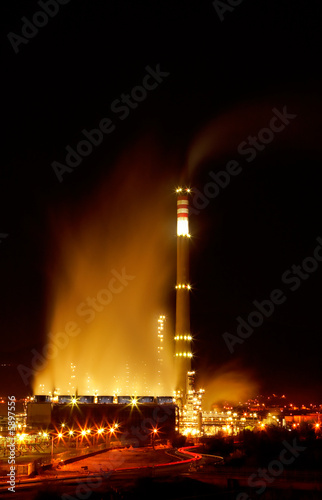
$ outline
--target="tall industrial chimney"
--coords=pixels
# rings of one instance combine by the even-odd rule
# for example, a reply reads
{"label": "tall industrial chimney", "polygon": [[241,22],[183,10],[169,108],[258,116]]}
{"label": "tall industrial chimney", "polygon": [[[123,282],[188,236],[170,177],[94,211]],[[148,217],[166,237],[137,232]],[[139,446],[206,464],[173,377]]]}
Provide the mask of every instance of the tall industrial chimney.
{"label": "tall industrial chimney", "polygon": [[190,189],[179,188],[176,190],[177,196],[177,270],[176,293],[176,311],[175,346],[175,362],[177,382],[176,391],[180,391],[185,400],[187,372],[191,372],[191,363],[192,353],[191,349],[190,316],[190,295],[191,286],[189,280],[189,241],[190,237],[189,230],[189,197]]}

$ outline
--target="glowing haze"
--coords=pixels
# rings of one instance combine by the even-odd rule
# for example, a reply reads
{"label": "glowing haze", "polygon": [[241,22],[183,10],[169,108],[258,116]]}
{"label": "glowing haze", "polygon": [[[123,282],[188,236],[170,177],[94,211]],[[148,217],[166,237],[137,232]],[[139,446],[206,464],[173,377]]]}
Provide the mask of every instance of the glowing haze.
{"label": "glowing haze", "polygon": [[259,388],[258,382],[255,381],[254,373],[251,370],[239,367],[238,364],[228,363],[213,373],[209,370],[203,372],[200,376],[201,382],[205,388],[204,401],[204,409],[211,409],[214,405],[226,403],[234,404],[243,403],[250,398],[256,396]]}
{"label": "glowing haze", "polygon": [[164,307],[174,281],[175,254],[174,249],[176,196],[171,194],[171,186],[158,178],[158,171],[165,179],[164,168],[160,155],[153,147],[142,143],[125,153],[116,166],[114,174],[93,193],[52,216],[53,237],[49,254],[48,330],[50,334],[45,342],[47,346],[60,338],[62,343],[67,345],[49,350],[46,367],[35,375],[34,394],[51,393],[54,388],[61,394],[89,394],[110,395],[116,394],[129,395],[171,395],[174,387],[172,333],[170,328],[165,328],[162,365],[158,361],[158,315],[165,314]]}

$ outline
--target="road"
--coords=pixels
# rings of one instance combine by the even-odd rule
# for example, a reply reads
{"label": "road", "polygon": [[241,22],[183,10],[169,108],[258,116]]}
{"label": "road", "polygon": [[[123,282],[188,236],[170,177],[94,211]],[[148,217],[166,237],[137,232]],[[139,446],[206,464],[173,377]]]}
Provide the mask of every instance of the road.
{"label": "road", "polygon": [[[26,480],[16,486],[14,496],[15,500],[32,500],[38,491],[46,490],[59,491],[71,495],[77,495],[77,491],[98,491],[105,492],[110,490],[115,491],[121,486],[134,484],[138,478],[175,476],[188,472],[193,465],[203,459],[201,455],[192,451],[193,447],[174,450],[159,449],[155,451],[149,448],[141,448],[114,450],[68,464],[64,465],[57,470],[49,471],[35,478]],[[12,498],[12,492],[8,492],[7,487],[2,483],[0,493],[3,498]]]}
{"label": "road", "polygon": [[[215,492],[221,491],[222,495],[233,495],[226,498],[236,498],[237,492],[243,492],[257,495],[256,486],[250,487],[249,478],[255,471],[251,469],[245,470],[230,468],[220,465],[221,457],[214,457],[210,455],[200,455],[193,447],[176,450],[155,450],[145,448],[114,450],[69,464],[36,478],[27,480],[22,484],[17,486],[14,496],[14,500],[34,500],[36,493],[43,493],[43,498],[47,500],[51,493],[60,494],[54,498],[62,498],[66,500],[85,498],[90,498],[91,493],[101,493],[98,498],[103,498],[103,494],[110,492],[118,499],[118,492],[138,488],[138,481],[142,480],[141,486],[143,490],[152,485],[148,481],[154,479],[158,485],[177,485],[179,479],[193,481],[198,484],[215,488]],[[280,477],[276,477],[265,486],[270,489],[279,490],[291,489],[302,490],[306,495],[310,491],[322,491],[322,472],[306,472],[284,471]],[[0,494],[4,499],[13,498],[12,493],[0,488]],[[177,498],[187,498],[183,495]]]}

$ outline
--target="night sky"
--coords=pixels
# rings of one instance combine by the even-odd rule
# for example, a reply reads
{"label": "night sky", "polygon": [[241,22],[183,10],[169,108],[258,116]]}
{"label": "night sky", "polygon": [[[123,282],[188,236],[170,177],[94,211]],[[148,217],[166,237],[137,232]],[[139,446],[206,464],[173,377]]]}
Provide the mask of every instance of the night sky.
{"label": "night sky", "polygon": [[[294,279],[294,266],[301,266],[322,241],[320,178],[322,145],[321,128],[322,105],[320,56],[322,11],[319,1],[278,0],[236,1],[231,3],[200,0],[144,1],[111,0],[107,1],[72,0],[60,5],[51,3],[52,14],[48,21],[42,16],[36,18],[43,27],[23,29],[23,17],[31,20],[36,12],[42,11],[41,2],[13,0],[2,5],[2,124],[2,143],[0,215],[0,326],[1,330],[0,363],[13,365],[1,368],[0,395],[12,391],[21,396],[31,390],[22,384],[16,369],[18,363],[30,364],[31,349],[42,349],[48,307],[48,255],[55,253],[49,229],[50,216],[63,209],[75,213],[87,195],[108,179],[120,155],[143,137],[155,142],[162,153],[165,168],[150,175],[155,179],[169,179],[166,204],[174,187],[182,182],[193,188],[191,221],[192,333],[196,337],[194,366],[198,373],[244,372],[259,383],[259,392],[282,394],[301,402],[322,402],[321,375],[321,298],[322,262],[306,261],[311,270]],[[65,165],[66,145],[74,146],[83,139],[82,130],[95,129],[105,116],[112,120],[102,142],[70,172],[64,172],[60,183],[52,167],[54,160]],[[222,334],[228,332],[236,337],[237,317],[246,318],[256,308],[252,302],[267,300],[276,288],[285,300],[241,343],[234,343],[231,353]],[[138,86],[150,71],[160,72],[158,85],[143,96],[138,90],[138,103],[111,111],[111,103]],[[234,160],[240,169],[214,197],[214,177]],[[168,312],[173,319],[175,296],[169,285]],[[263,138],[256,146],[247,144],[250,136]],[[267,132],[273,117],[285,115],[274,121],[275,132]],[[137,178],[143,174],[137,166]]]}

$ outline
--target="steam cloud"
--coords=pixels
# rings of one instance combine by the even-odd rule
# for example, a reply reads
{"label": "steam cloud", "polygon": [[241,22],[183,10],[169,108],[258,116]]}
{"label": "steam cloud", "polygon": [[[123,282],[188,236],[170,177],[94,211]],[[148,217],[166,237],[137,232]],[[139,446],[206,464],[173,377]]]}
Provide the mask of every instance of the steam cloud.
{"label": "steam cloud", "polygon": [[234,404],[238,404],[240,402],[244,402],[251,397],[255,397],[258,391],[258,383],[254,380],[254,376],[251,371],[240,368],[236,365],[230,363],[220,368],[217,372],[212,375],[207,371],[207,375],[201,375],[200,379],[204,381],[205,394],[204,397],[204,409],[211,409],[214,404],[221,404],[225,402]]}
{"label": "steam cloud", "polygon": [[[163,314],[166,299],[173,284],[175,259],[170,220],[174,221],[175,198],[171,196],[171,186],[158,178],[158,172],[164,173],[164,166],[156,149],[143,141],[123,155],[117,164],[113,174],[98,190],[75,208],[71,208],[53,217],[53,254],[50,259],[51,281],[48,299],[50,306],[48,317],[48,331],[53,335],[64,330],[67,323],[73,321],[77,323],[79,334],[69,338],[68,345],[47,363],[46,369],[37,373],[34,383],[34,392],[47,394],[55,388],[62,394],[74,394],[76,388],[79,394],[138,394],[171,395],[174,387],[172,333],[165,330],[165,335],[160,378],[157,350],[157,321],[159,314]],[[110,281],[117,273],[122,274],[122,270],[132,278],[126,283],[114,279],[112,298],[106,306],[97,301],[97,296],[107,300],[106,292],[100,292],[109,288]],[[88,297],[96,301],[88,303]]]}

